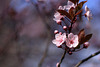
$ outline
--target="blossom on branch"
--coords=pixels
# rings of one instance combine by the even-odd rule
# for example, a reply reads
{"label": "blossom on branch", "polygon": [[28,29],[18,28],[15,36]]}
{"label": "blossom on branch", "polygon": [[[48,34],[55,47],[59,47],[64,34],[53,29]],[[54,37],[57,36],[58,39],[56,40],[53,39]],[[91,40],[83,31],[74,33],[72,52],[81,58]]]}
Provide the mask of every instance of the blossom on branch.
{"label": "blossom on branch", "polygon": [[67,5],[63,6],[59,6],[59,8],[57,9],[64,10],[65,10],[69,12],[70,8],[75,8],[75,4],[70,1],[69,2],[68,0]]}
{"label": "blossom on branch", "polygon": [[75,4],[70,1],[69,2],[68,0],[67,5],[64,6],[64,10],[65,8],[69,13],[70,8],[75,8]]}
{"label": "blossom on branch", "polygon": [[69,35],[68,33],[68,38],[66,40],[66,44],[69,48],[73,48],[77,47],[79,42],[78,41],[78,35],[73,35],[75,34],[71,33]]}
{"label": "blossom on branch", "polygon": [[91,18],[92,20],[92,15],[91,11],[87,11],[86,14],[87,19],[90,21]]}
{"label": "blossom on branch", "polygon": [[55,18],[52,19],[58,23],[61,22],[61,18],[65,17],[58,12],[57,11],[54,15]]}
{"label": "blossom on branch", "polygon": [[[68,1],[67,5],[63,6],[59,6],[58,10],[64,10],[68,12],[68,14],[70,9],[72,9],[70,8],[75,9],[76,5],[70,1]],[[53,20],[57,22],[57,24],[61,24],[62,17],[63,18],[66,16],[59,14],[61,13],[57,12],[54,14],[54,16]]]}
{"label": "blossom on branch", "polygon": [[65,42],[66,38],[66,33],[60,34],[62,33],[59,33],[55,35],[55,39],[52,41],[55,45],[56,44],[57,47],[59,47]]}

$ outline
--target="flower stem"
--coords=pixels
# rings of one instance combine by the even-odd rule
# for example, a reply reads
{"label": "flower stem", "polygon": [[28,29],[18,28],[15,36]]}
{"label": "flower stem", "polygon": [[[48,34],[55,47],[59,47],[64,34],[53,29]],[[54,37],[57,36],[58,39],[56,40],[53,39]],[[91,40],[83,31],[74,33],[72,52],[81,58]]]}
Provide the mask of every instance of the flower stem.
{"label": "flower stem", "polygon": [[77,64],[76,65],[75,67],[78,67],[83,63],[88,60],[97,55],[100,54],[100,51],[99,51],[95,53],[86,58],[82,60]]}
{"label": "flower stem", "polygon": [[74,21],[76,17],[75,15],[71,22],[71,27],[69,29],[69,34],[71,32],[73,24],[74,24],[73,21]]}
{"label": "flower stem", "polygon": [[66,53],[66,49],[65,48],[64,54],[63,54],[61,59],[58,65],[58,67],[60,67],[60,66],[62,62],[65,57]]}
{"label": "flower stem", "polygon": [[73,23],[71,23],[71,27],[69,29],[69,34],[71,32]]}
{"label": "flower stem", "polygon": [[81,48],[75,51],[74,52],[80,51],[81,50],[85,48]]}

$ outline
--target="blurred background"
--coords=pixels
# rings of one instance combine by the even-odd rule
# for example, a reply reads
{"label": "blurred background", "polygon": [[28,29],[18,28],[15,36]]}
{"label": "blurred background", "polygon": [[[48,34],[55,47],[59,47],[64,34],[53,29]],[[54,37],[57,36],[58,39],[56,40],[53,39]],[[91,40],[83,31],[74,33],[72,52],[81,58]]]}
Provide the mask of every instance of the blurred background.
{"label": "blurred background", "polygon": [[[58,26],[54,20],[53,22],[54,14],[55,13],[57,8],[61,5],[65,5],[67,4],[67,0],[0,0],[0,67],[56,67],[56,63],[59,62],[60,59],[64,51],[64,50],[57,48],[52,42],[52,41],[54,38],[53,30],[58,29],[59,31],[63,31],[61,27],[59,25]],[[79,61],[100,50],[100,8],[100,0],[88,0],[88,2],[83,6],[87,5],[89,7],[93,14],[93,20],[92,18],[91,22],[88,22],[87,18],[84,17],[77,21],[78,24],[75,24],[75,29],[72,30],[73,33],[78,34],[79,30],[81,30],[82,28],[86,28],[85,29],[86,34],[93,33],[93,36],[91,40],[90,39],[90,44],[89,48],[81,50],[82,51],[76,52],[71,55],[66,54],[66,56],[62,64],[61,63],[61,67],[74,67]],[[81,65],[80,67],[100,67],[100,55],[98,55],[94,57]],[[85,12],[86,11],[82,12],[85,13]],[[79,0],[82,1],[84,0]],[[83,8],[84,10],[84,7]]]}

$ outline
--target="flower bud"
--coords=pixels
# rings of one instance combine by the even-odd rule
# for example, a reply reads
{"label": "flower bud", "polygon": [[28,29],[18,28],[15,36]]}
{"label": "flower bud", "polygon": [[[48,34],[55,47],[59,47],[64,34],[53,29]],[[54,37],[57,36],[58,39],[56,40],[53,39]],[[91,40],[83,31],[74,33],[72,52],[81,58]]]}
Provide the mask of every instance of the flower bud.
{"label": "flower bud", "polygon": [[64,20],[63,16],[60,20],[64,21]]}
{"label": "flower bud", "polygon": [[56,47],[61,48],[62,48],[62,45]]}
{"label": "flower bud", "polygon": [[59,32],[60,35],[62,35],[62,32]]}
{"label": "flower bud", "polygon": [[57,23],[59,25],[61,25],[61,20],[58,20]]}
{"label": "flower bud", "polygon": [[87,17],[86,13],[85,12],[84,16]]}
{"label": "flower bud", "polygon": [[75,51],[75,48],[72,48],[72,51]]}
{"label": "flower bud", "polygon": [[55,34],[59,33],[58,30],[55,30],[54,33]]}
{"label": "flower bud", "polygon": [[83,45],[83,48],[88,48],[89,44],[89,42],[85,42]]}
{"label": "flower bud", "polygon": [[58,62],[56,65],[56,67],[60,67]]}
{"label": "flower bud", "polygon": [[68,55],[72,55],[72,52],[71,51],[67,52],[70,54]]}
{"label": "flower bud", "polygon": [[67,26],[63,26],[63,28],[66,32],[67,30]]}

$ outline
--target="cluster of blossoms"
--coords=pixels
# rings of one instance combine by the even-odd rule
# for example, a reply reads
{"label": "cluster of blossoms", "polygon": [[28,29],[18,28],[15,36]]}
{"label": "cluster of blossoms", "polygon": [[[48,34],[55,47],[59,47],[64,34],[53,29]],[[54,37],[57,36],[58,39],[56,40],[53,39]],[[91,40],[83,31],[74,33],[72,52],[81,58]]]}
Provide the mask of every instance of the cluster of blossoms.
{"label": "cluster of blossoms", "polygon": [[[79,46],[79,36],[78,35],[75,35],[73,33],[69,33],[68,35],[66,33],[58,32],[56,29],[54,33],[55,33],[55,39],[52,41],[58,48],[61,48],[67,51],[71,56],[72,52],[74,52],[76,48]],[[82,47],[81,50],[82,48],[87,48],[89,46],[89,42],[86,41],[86,42],[84,42],[83,47]],[[80,50],[80,49],[79,50]]]}
{"label": "cluster of blossoms", "polygon": [[[63,6],[59,6],[58,10],[57,11],[54,16],[54,19],[52,20],[56,21],[57,24],[61,26],[62,26],[62,27],[65,32],[64,33],[60,32],[57,30],[54,31],[55,35],[55,39],[52,41],[54,45],[55,44],[58,48],[61,48],[65,50],[67,50],[65,51],[69,54],[72,54],[72,52],[76,52],[78,50],[82,49],[83,48],[87,48],[89,46],[89,42],[88,42],[92,36],[92,34],[89,34],[85,36],[85,32],[84,29],[80,30],[79,34],[78,35],[74,35],[71,30],[72,30],[74,22],[75,23],[76,23],[78,15],[81,13],[82,13],[83,9],[82,8],[84,3],[88,2],[87,1],[83,1],[79,3],[79,0],[74,1],[72,0],[68,0],[68,1],[67,5]],[[89,21],[92,17],[92,15],[90,10],[86,5],[85,8],[86,13],[83,15],[81,15],[87,17],[87,18]],[[70,22],[70,25],[66,25],[68,24],[64,21],[65,19],[69,21],[67,22]],[[80,47],[81,44],[83,44],[83,47],[81,49]]]}
{"label": "cluster of blossoms", "polygon": [[[69,1],[68,1],[67,5],[63,6],[59,6],[59,8],[57,9],[64,10],[66,10],[69,14],[69,10],[73,10],[75,13],[75,8],[76,6],[73,2]],[[56,12],[54,16],[56,18],[52,19],[58,23],[62,21],[60,20],[66,16],[62,15],[58,12]],[[86,13],[84,14],[85,18],[86,16],[88,20],[92,19],[92,14],[90,10],[87,6],[86,4],[85,9]]]}
{"label": "cluster of blossoms", "polygon": [[63,33],[62,35],[61,31],[59,34],[58,32],[55,36],[55,39],[52,41],[55,45],[56,43],[56,46],[60,48],[60,47],[64,47],[63,46],[62,44],[66,44],[67,47],[71,48],[75,48],[78,44],[79,43],[78,40],[78,35],[74,35],[73,33],[68,34],[68,38],[66,35],[66,33]]}

